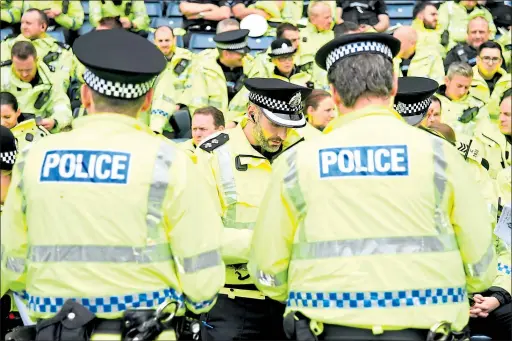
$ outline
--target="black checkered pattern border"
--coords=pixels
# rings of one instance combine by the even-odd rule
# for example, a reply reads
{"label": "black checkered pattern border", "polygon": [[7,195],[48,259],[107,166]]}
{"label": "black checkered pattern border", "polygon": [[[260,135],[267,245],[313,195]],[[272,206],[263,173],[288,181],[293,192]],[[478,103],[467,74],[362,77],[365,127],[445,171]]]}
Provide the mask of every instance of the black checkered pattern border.
{"label": "black checkered pattern border", "polygon": [[364,52],[375,52],[383,54],[391,60],[393,59],[392,51],[388,46],[382,43],[373,41],[364,41],[362,42],[356,42],[337,47],[330,52],[329,53],[326,60],[327,71],[329,71],[332,65],[342,58],[352,55],[358,54]]}
{"label": "black checkered pattern border", "polygon": [[291,46],[283,45],[282,47],[272,50],[271,49],[271,54],[275,56],[276,56],[295,53],[296,50]]}
{"label": "black checkered pattern border", "polygon": [[423,114],[427,111],[431,103],[432,99],[430,97],[422,101],[415,103],[407,104],[400,102],[400,101],[394,104],[394,109],[403,116],[413,116]]}
{"label": "black checkered pattern border", "polygon": [[271,111],[276,112],[291,113],[295,113],[303,109],[303,104],[301,103],[296,107],[292,107],[284,101],[279,100],[258,94],[251,92],[249,94],[249,101],[257,105],[260,105],[265,108]]}
{"label": "black checkered pattern border", "polygon": [[231,44],[227,44],[216,42],[216,47],[220,49],[227,50],[239,50],[247,47],[248,45],[247,41],[245,41],[243,42]]}
{"label": "black checkered pattern border", "polygon": [[2,163],[4,163],[12,165],[15,163],[16,159],[16,151],[10,151],[6,152],[1,152],[0,155],[0,159]]}
{"label": "black checkered pattern border", "polygon": [[89,70],[86,69],[83,77],[86,84],[92,89],[97,92],[103,95],[110,97],[125,99],[135,99],[140,97],[146,94],[151,88],[154,82],[154,78],[146,82],[137,84],[122,83],[118,82],[114,82],[107,80],[102,79]]}

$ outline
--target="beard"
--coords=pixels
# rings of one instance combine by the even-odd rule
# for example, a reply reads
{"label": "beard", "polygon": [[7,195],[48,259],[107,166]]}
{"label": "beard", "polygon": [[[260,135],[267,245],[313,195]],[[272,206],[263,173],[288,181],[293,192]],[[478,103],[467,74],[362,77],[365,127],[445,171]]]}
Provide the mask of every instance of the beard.
{"label": "beard", "polygon": [[[254,134],[255,138],[259,145],[263,150],[267,152],[274,153],[278,151],[281,147],[282,144],[282,140],[278,137],[266,138],[265,137],[261,128],[261,126],[257,125],[254,128]],[[280,141],[281,145],[272,145],[271,146],[270,141]]]}
{"label": "beard", "polygon": [[437,22],[434,22],[424,21],[424,27],[427,29],[435,29],[437,26]]}

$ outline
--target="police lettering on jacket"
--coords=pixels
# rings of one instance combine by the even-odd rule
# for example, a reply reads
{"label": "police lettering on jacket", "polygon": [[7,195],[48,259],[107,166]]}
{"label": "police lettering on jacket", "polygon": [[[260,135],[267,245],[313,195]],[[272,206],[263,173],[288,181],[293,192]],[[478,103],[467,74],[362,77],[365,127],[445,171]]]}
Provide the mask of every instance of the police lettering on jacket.
{"label": "police lettering on jacket", "polygon": [[320,178],[326,178],[347,177],[370,176],[409,176],[408,150],[406,145],[392,145],[390,146],[368,146],[348,147],[328,148],[319,150]]}
{"label": "police lettering on jacket", "polygon": [[41,170],[40,179],[41,182],[77,182],[119,184],[127,184],[131,153],[96,150],[54,150],[46,152]]}

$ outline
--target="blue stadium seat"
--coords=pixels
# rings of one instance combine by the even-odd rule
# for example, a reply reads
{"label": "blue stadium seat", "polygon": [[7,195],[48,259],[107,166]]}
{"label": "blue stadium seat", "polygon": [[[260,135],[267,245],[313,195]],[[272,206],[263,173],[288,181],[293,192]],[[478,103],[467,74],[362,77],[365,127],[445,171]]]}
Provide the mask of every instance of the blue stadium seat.
{"label": "blue stadium seat", "polygon": [[397,4],[401,5],[406,4],[410,4],[414,5],[416,1],[414,0],[385,0],[386,5],[393,5]]}
{"label": "blue stadium seat", "polygon": [[407,19],[412,19],[413,17],[413,12],[414,4],[393,4],[387,6],[387,10],[388,14],[391,19],[398,19],[402,18]]}
{"label": "blue stadium seat", "polygon": [[81,1],[81,4],[83,8],[85,16],[88,16],[89,14],[89,1]]}
{"label": "blue stadium seat", "polygon": [[214,33],[209,33],[204,32],[200,33],[193,33],[190,38],[189,47],[193,52],[199,51],[205,49],[211,48],[215,48],[216,46],[214,40],[213,42]]}
{"label": "blue stadium seat", "polygon": [[179,7],[179,3],[175,2],[168,2],[167,5],[166,16],[169,17],[183,17],[183,15],[180,10]]}
{"label": "blue stadium seat", "polygon": [[149,17],[160,17],[163,15],[163,11],[162,4],[158,2],[149,2],[144,5],[146,5],[147,13]]}
{"label": "blue stadium seat", "polygon": [[412,19],[402,19],[390,18],[390,26],[394,26],[398,24],[399,23],[405,26],[410,26],[412,23]]}
{"label": "blue stadium seat", "polygon": [[67,42],[65,40],[65,36],[62,30],[57,29],[57,30],[52,31],[48,31],[47,34],[51,36],[58,41],[63,43]]}
{"label": "blue stadium seat", "polygon": [[85,20],[82,26],[78,31],[79,36],[80,35],[83,35],[87,33],[88,33],[94,29],[94,28],[89,22],[85,22]]}
{"label": "blue stadium seat", "polygon": [[255,38],[251,37],[248,38],[248,45],[251,50],[265,50],[269,47],[271,43],[275,38],[276,37],[266,36],[262,36],[264,37],[259,37]]}
{"label": "blue stadium seat", "polygon": [[14,32],[12,28],[11,27],[7,27],[0,30],[0,41],[2,41],[8,37],[6,36],[13,35]]}
{"label": "blue stadium seat", "polygon": [[159,18],[153,18],[151,22],[151,27],[156,28],[160,26],[169,26],[173,28],[181,28],[183,23],[183,18],[179,17],[171,17],[167,18],[161,17],[157,17]]}
{"label": "blue stadium seat", "polygon": [[475,336],[471,336],[470,339],[472,341],[486,341],[493,340],[489,337],[484,335],[473,335]]}

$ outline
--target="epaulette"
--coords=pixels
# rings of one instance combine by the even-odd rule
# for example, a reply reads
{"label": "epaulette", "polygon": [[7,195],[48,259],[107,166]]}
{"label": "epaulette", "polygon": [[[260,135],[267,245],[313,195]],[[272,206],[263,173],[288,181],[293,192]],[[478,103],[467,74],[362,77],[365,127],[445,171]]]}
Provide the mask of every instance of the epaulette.
{"label": "epaulette", "polygon": [[12,60],[4,60],[6,61],[2,61],[0,64],[0,68],[1,67],[12,65]]}
{"label": "epaulette", "polygon": [[71,46],[65,43],[58,41],[56,41],[56,44],[60,47],[64,49],[68,50],[72,47]]}
{"label": "epaulette", "polygon": [[418,128],[421,130],[426,132],[432,135],[450,143],[452,144],[454,143],[452,143],[446,139],[443,135],[436,131],[425,127],[420,125]]}
{"label": "epaulette", "polygon": [[199,147],[207,152],[211,153],[213,151],[217,148],[225,144],[229,139],[229,135],[225,133],[221,133],[219,134],[214,136],[200,144],[200,146]]}

